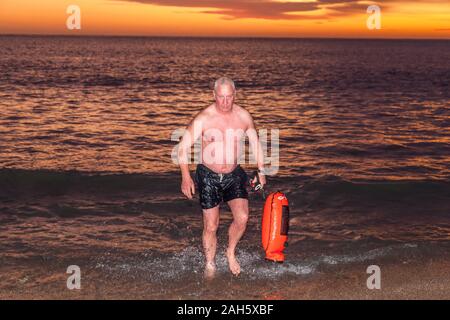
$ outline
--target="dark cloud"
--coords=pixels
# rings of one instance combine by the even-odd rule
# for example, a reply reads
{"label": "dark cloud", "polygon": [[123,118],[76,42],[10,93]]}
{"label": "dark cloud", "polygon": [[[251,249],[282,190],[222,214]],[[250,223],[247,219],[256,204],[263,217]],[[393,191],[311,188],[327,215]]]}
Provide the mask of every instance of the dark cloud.
{"label": "dark cloud", "polygon": [[[203,11],[203,13],[220,15],[226,19],[250,18],[296,20],[303,19],[328,19],[333,17],[350,15],[357,13],[365,13],[369,3],[377,4],[385,10],[388,4],[395,2],[405,2],[405,0],[365,1],[359,0],[318,0],[314,2],[288,2],[268,0],[200,0],[195,1],[191,0],[120,0],[123,1],[135,2],[163,6],[169,6],[191,8],[211,8]],[[326,9],[325,13],[312,16],[307,13],[319,13],[321,9]],[[437,0],[430,0],[430,2],[440,2]]]}
{"label": "dark cloud", "polygon": [[285,19],[292,19],[295,18],[288,13],[294,12],[311,12],[318,9],[317,3],[313,2],[306,3],[304,2],[282,2],[266,0],[246,0],[242,1],[232,0],[224,0],[220,1],[216,0],[201,0],[197,1],[183,0],[124,0],[126,1],[137,2],[165,6],[171,6],[191,8],[211,8],[211,10],[202,11],[208,14],[217,14],[222,15],[226,18],[230,19],[245,18]]}

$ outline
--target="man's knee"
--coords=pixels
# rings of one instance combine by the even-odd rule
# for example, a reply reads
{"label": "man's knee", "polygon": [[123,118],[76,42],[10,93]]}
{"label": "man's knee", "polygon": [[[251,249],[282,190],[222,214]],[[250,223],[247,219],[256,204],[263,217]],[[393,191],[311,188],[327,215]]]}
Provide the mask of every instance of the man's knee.
{"label": "man's knee", "polygon": [[212,222],[206,222],[204,225],[204,232],[209,233],[216,233],[218,228],[218,223],[214,222],[210,221]]}
{"label": "man's knee", "polygon": [[204,232],[211,233],[216,233],[217,229],[218,229],[219,221],[218,216],[216,212],[210,212],[205,210],[204,213]]}
{"label": "man's knee", "polygon": [[249,217],[248,212],[247,212],[243,210],[238,213],[236,213],[234,217],[234,221],[237,225],[242,226],[246,226]]}

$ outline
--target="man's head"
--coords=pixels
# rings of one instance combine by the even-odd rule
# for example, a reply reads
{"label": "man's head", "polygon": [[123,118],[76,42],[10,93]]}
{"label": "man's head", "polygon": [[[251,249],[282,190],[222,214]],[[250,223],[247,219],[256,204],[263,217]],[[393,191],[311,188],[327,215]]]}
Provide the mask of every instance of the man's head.
{"label": "man's head", "polygon": [[215,99],[217,108],[221,111],[226,112],[231,110],[234,102],[235,96],[235,86],[233,81],[229,78],[225,77],[221,77],[215,81],[214,90],[213,94]]}

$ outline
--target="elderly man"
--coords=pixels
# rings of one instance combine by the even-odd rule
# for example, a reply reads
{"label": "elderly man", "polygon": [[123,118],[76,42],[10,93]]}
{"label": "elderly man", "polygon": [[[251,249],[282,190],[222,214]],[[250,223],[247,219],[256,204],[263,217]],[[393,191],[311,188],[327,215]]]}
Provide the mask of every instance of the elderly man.
{"label": "elderly man", "polygon": [[188,162],[191,147],[198,138],[202,140],[201,164],[197,165],[195,177],[198,188],[200,203],[203,213],[203,246],[206,259],[205,274],[207,278],[213,277],[216,269],[215,260],[217,240],[216,233],[219,222],[219,206],[222,201],[227,202],[233,214],[233,221],[228,229],[229,241],[226,253],[230,270],[235,275],[240,274],[240,266],[235,255],[235,249],[246,228],[249,213],[248,202],[248,195],[246,188],[248,177],[237,161],[242,153],[242,142],[247,134],[253,154],[256,157],[260,181],[262,185],[266,183],[263,166],[264,162],[262,149],[255,128],[253,120],[249,112],[234,103],[236,92],[234,83],[230,78],[222,77],[215,82],[213,94],[216,101],[198,113],[190,123],[180,142],[178,152],[178,159],[182,175],[181,191],[190,199],[195,192],[195,185],[189,171]]}

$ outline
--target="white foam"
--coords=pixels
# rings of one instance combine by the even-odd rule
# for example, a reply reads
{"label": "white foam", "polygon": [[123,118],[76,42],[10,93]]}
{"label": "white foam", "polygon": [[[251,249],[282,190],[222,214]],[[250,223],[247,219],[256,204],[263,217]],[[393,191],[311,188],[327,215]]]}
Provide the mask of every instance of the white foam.
{"label": "white foam", "polygon": [[[188,247],[179,252],[167,257],[155,256],[155,253],[147,252],[140,256],[127,257],[126,262],[114,260],[111,255],[107,254],[99,258],[95,267],[114,273],[126,274],[132,277],[142,277],[149,280],[156,281],[177,280],[203,275],[204,256],[200,247]],[[320,265],[335,265],[356,262],[362,262],[394,254],[408,248],[416,248],[417,244],[402,244],[383,247],[352,255],[334,255],[314,257],[300,261],[294,257],[282,264],[266,261],[262,253],[255,251],[239,250],[237,258],[240,263],[242,272],[242,279],[273,279],[284,276],[297,276],[313,274]],[[228,265],[225,252],[221,250],[216,256],[217,276],[229,275]]]}

